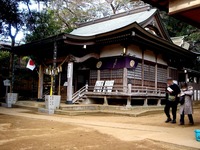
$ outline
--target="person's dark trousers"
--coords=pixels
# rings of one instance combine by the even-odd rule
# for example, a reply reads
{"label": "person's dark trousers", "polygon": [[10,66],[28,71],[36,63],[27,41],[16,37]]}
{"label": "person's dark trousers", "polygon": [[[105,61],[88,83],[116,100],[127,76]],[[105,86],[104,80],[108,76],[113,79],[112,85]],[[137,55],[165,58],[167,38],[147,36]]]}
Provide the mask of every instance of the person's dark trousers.
{"label": "person's dark trousers", "polygon": [[180,125],[184,125],[184,110],[180,116]]}
{"label": "person's dark trousers", "polygon": [[172,112],[173,120],[174,121],[176,121],[177,107],[178,104],[177,101],[171,101]]}
{"label": "person's dark trousers", "polygon": [[192,114],[188,114],[188,117],[190,124],[194,124],[193,118]]}
{"label": "person's dark trousers", "polygon": [[170,114],[171,101],[167,100],[166,103],[164,110],[165,113],[167,117],[167,119],[171,119]]}

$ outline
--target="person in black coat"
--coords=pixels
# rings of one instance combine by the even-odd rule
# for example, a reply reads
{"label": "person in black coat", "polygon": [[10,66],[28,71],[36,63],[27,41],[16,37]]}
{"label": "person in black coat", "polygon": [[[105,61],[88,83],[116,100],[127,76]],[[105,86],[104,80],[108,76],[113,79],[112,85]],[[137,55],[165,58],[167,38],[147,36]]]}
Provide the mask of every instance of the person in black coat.
{"label": "person in black coat", "polygon": [[[164,110],[165,113],[167,117],[167,120],[165,121],[166,123],[170,122],[172,123],[176,123],[176,115],[177,111],[178,99],[178,94],[181,92],[179,86],[173,82],[174,81],[170,78],[168,78],[167,81],[167,86],[168,84],[166,95],[166,104]],[[172,108],[172,117],[174,118],[171,118],[170,113],[170,108]]]}

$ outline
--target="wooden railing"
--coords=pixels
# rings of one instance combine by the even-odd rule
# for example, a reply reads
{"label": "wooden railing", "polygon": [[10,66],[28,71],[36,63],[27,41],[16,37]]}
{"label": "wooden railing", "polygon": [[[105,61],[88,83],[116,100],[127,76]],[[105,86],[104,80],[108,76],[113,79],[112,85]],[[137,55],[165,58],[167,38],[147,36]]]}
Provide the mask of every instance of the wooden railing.
{"label": "wooden railing", "polygon": [[160,88],[148,87],[136,86],[132,86],[131,91],[132,94],[130,95],[136,95],[140,96],[140,95],[155,96],[165,96],[165,89]]}
{"label": "wooden railing", "polygon": [[136,96],[165,96],[165,89],[159,88],[150,87],[134,86],[129,85],[127,86],[123,86],[116,85],[112,86],[88,86],[88,88],[86,94],[91,93],[99,95],[101,94],[104,95],[106,94],[111,95],[119,95]]}
{"label": "wooden railing", "polygon": [[117,85],[113,86],[90,86],[86,85],[80,89],[72,95],[72,103],[74,103],[78,100],[85,95],[102,96],[106,95],[115,96],[131,96],[144,97],[142,96],[149,97],[164,97],[165,95],[165,90],[160,88],[147,87],[137,86],[130,86],[132,85],[124,86]]}

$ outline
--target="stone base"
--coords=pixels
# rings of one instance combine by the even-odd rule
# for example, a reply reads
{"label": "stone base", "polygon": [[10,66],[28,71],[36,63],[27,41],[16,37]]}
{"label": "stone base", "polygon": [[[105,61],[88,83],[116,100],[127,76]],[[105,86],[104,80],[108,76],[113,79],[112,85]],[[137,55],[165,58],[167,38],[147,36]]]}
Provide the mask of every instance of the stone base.
{"label": "stone base", "polygon": [[64,103],[68,104],[72,104],[72,101],[67,101]]}
{"label": "stone base", "polygon": [[53,110],[58,109],[59,109],[60,105],[60,101],[61,97],[60,95],[45,95],[45,108],[48,109],[55,109]]}
{"label": "stone base", "polygon": [[2,103],[1,106],[3,107],[12,108],[12,104],[10,103]]}
{"label": "stone base", "polygon": [[18,93],[7,93],[6,103],[10,103],[15,104],[17,102],[18,98]]}
{"label": "stone base", "polygon": [[39,99],[38,97],[37,102],[45,102],[45,100],[43,99]]}
{"label": "stone base", "polygon": [[43,113],[50,114],[48,115],[54,114],[54,110],[52,109],[38,108],[38,112]]}

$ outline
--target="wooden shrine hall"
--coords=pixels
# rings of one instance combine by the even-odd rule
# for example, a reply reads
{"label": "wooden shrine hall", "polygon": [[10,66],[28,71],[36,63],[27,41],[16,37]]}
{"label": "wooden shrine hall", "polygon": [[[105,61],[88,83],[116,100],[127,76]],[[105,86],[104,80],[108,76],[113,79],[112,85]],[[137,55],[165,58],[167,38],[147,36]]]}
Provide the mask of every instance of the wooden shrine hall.
{"label": "wooden shrine hall", "polygon": [[[167,77],[171,77],[178,82],[185,81],[185,74],[183,68],[190,68],[193,64],[192,60],[196,60],[196,54],[174,44],[171,40],[163,25],[157,9],[153,9],[147,5],[137,9],[88,22],[79,25],[79,27],[68,34],[64,33],[51,37],[22,45],[14,48],[13,53],[22,56],[32,56],[33,60],[39,65],[38,94],[38,99],[42,99],[44,94],[44,81],[46,76],[51,82],[51,86],[53,90],[53,94],[61,95],[61,99],[68,104],[76,103],[81,101],[85,103],[113,104],[117,101],[130,106],[134,103],[134,100],[144,100],[144,105],[148,105],[148,100],[155,99],[157,100],[156,104],[160,105],[161,99],[165,99],[165,90]],[[199,78],[196,82],[199,83]]]}

